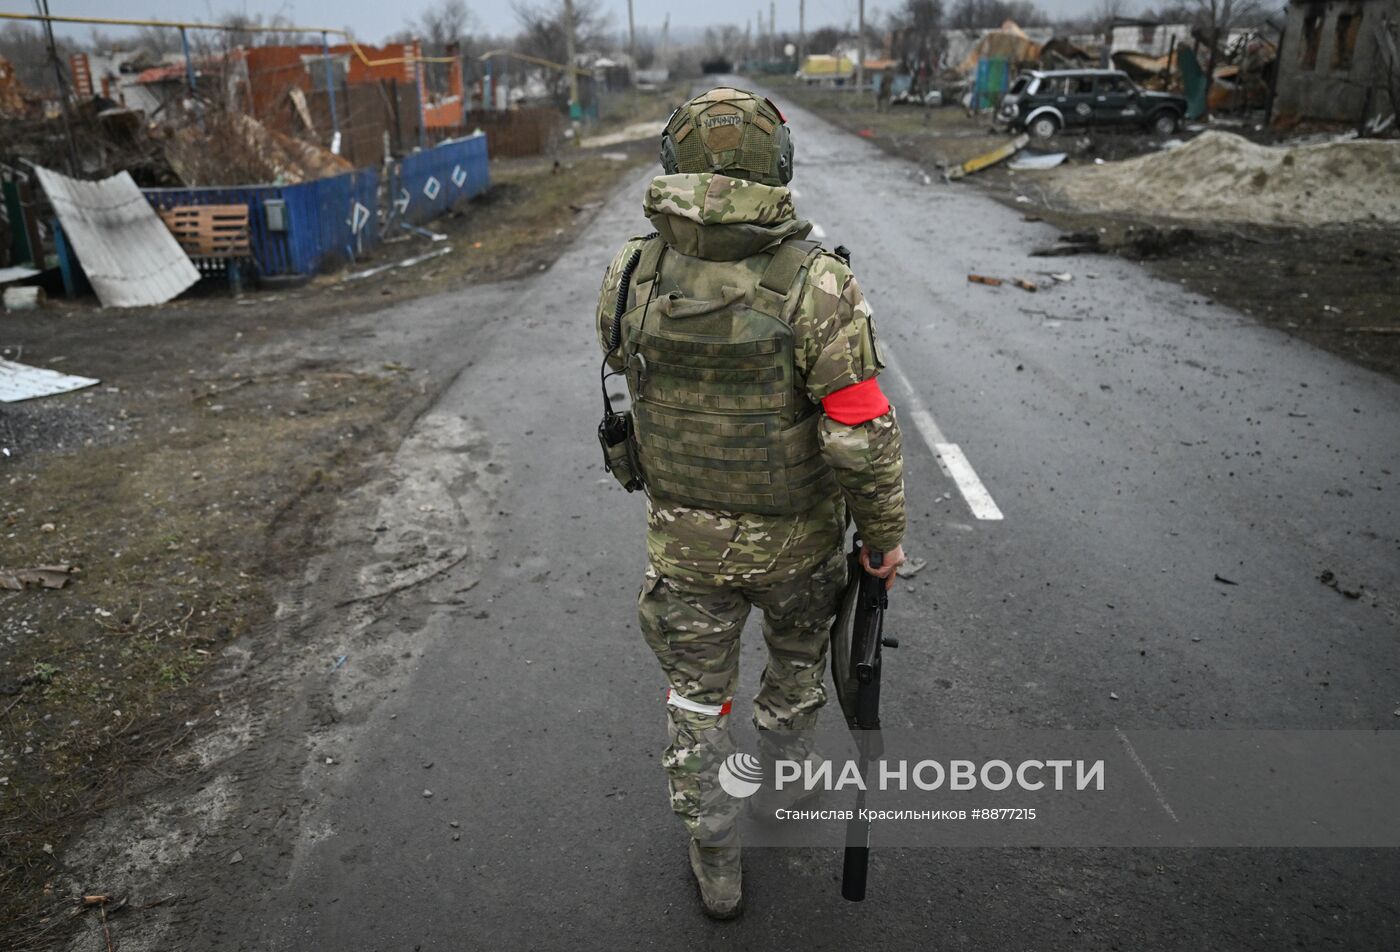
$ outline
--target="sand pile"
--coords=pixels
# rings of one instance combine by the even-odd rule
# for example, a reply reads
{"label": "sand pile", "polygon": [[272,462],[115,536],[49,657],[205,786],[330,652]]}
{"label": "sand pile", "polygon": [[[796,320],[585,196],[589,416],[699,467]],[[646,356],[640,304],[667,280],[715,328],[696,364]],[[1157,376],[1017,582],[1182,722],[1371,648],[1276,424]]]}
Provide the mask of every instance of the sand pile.
{"label": "sand pile", "polygon": [[1176,149],[1115,163],[1059,169],[1049,175],[1049,190],[1075,206],[1088,209],[1197,220],[1304,225],[1353,223],[1394,224],[1400,221],[1400,141],[1358,139],[1291,147],[1260,146],[1234,134],[1210,130]]}

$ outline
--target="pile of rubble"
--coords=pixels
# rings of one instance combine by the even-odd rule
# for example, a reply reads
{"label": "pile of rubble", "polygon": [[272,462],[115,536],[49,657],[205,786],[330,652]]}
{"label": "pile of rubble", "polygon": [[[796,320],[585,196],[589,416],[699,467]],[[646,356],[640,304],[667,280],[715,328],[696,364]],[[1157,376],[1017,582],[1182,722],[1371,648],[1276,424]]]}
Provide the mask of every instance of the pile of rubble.
{"label": "pile of rubble", "polygon": [[351,162],[314,144],[271,129],[246,114],[222,112],[205,117],[202,126],[187,126],[172,133],[165,145],[164,155],[170,167],[181,182],[190,186],[242,185],[252,183],[294,184],[353,171]]}
{"label": "pile of rubble", "polygon": [[1050,191],[1069,204],[1083,209],[1177,219],[1273,225],[1382,224],[1400,221],[1400,141],[1348,138],[1310,145],[1264,146],[1227,132],[1209,131],[1176,148],[1121,162],[1061,169],[1047,174]]}

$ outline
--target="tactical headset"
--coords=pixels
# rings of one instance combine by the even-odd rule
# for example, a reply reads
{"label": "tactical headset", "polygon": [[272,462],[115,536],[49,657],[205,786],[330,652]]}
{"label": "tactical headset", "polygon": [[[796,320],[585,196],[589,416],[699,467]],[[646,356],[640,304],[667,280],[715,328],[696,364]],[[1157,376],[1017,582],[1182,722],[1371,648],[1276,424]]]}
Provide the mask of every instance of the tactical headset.
{"label": "tactical headset", "polygon": [[[723,99],[709,100],[705,94],[678,107],[667,121],[662,137],[660,157],[663,170],[668,174],[687,172],[713,171],[772,184],[786,185],[793,175],[793,146],[789,129],[781,112],[770,100],[746,93],[747,99]],[[713,150],[706,143],[707,135],[700,130],[704,115],[718,105],[738,110],[737,114],[728,110],[710,121],[716,125],[721,117],[734,116],[736,121],[722,124],[743,126],[736,148]]]}

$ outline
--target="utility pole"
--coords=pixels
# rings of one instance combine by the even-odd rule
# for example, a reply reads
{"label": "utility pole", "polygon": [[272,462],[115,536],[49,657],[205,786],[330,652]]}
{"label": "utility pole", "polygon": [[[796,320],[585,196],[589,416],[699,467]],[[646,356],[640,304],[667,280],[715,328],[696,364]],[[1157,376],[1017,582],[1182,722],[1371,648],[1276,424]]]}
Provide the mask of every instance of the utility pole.
{"label": "utility pole", "polygon": [[800,69],[805,61],[805,0],[799,0],[799,18],[798,53],[797,57],[798,67]]}
{"label": "utility pole", "polygon": [[[47,0],[35,0],[36,9],[43,16],[49,56],[53,67],[57,83],[61,106],[64,130],[69,152],[69,174],[76,176],[80,168],[77,151],[70,120],[68,90],[57,53],[52,24],[48,18],[50,14]],[[36,250],[36,262],[40,258]]]}
{"label": "utility pole", "polygon": [[572,0],[564,0],[566,56],[566,63],[568,68],[570,107],[570,117],[576,124],[581,117],[581,105],[579,101],[578,79],[575,67],[575,31],[574,10]]}
{"label": "utility pole", "polygon": [[858,94],[863,88],[864,78],[865,40],[865,0],[859,0],[858,11],[858,39],[856,73],[856,89]]}
{"label": "utility pole", "polygon": [[770,0],[769,30],[771,51],[770,54],[770,59],[777,59],[781,52],[777,47],[776,38],[775,15],[775,0]]}
{"label": "utility pole", "polygon": [[632,62],[632,67],[635,72],[636,66],[636,51],[633,0],[628,0],[629,51],[629,56]]}

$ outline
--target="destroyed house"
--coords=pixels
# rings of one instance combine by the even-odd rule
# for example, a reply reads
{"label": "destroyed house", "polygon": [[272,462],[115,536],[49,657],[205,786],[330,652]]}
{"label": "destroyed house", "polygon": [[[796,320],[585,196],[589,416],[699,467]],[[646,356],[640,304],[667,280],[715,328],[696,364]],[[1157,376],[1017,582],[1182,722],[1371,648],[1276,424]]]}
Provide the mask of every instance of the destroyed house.
{"label": "destroyed house", "polygon": [[1393,115],[1398,105],[1392,100],[1393,77],[1400,78],[1397,50],[1400,45],[1400,0],[1293,0],[1289,6],[1280,53],[1273,115],[1274,121],[1317,120],[1359,124]]}

